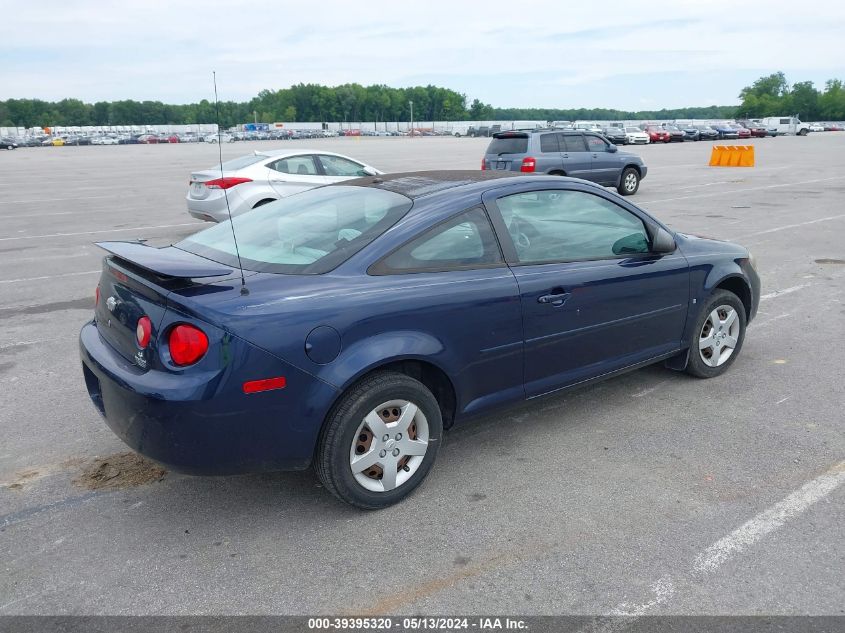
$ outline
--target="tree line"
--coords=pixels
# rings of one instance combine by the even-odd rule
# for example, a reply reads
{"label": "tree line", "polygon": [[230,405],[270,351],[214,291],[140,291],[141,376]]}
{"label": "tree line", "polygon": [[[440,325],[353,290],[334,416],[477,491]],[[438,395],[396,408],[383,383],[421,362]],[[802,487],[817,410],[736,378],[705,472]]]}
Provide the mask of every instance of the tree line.
{"label": "tree line", "polygon": [[825,84],[824,90],[818,90],[811,81],[798,82],[790,86],[783,72],[778,72],[759,79],[741,91],[739,97],[743,101],[737,111],[744,117],[760,117],[797,114],[802,121],[845,121],[845,87],[840,79],[830,79]]}
{"label": "tree line", "polygon": [[[845,91],[841,80],[834,79],[827,82],[823,91],[816,90],[812,82],[800,82],[790,86],[782,72],[758,79],[740,92],[741,106],[717,106],[638,111],[597,108],[497,108],[476,99],[469,102],[466,95],[450,89],[431,85],[405,88],[394,88],[384,85],[363,86],[355,83],[332,87],[313,84],[301,84],[278,90],[264,90],[247,102],[224,101],[219,103],[219,119],[223,128],[254,121],[264,122],[287,121],[311,122],[410,121],[413,102],[413,119],[419,121],[535,120],[570,120],[727,119],[738,117],[757,117],[798,113],[805,120],[845,120]],[[69,98],[54,102],[32,99],[10,99],[0,102],[0,127],[19,127],[194,124],[217,122],[215,104],[206,99],[190,104],[166,104],[159,101],[100,101],[92,104]]]}

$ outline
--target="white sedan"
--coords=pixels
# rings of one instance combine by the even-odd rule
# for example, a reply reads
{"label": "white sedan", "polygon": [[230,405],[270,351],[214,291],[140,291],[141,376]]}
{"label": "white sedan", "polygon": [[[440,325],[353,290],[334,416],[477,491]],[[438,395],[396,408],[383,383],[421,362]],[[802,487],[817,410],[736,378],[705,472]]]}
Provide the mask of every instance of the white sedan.
{"label": "white sedan", "polygon": [[650,138],[648,134],[639,128],[630,126],[625,128],[625,133],[628,144],[650,144]]}
{"label": "white sedan", "polygon": [[91,139],[91,145],[115,145],[119,144],[117,138],[109,136],[96,136]]}
{"label": "white sedan", "polygon": [[227,143],[234,141],[234,137],[227,133],[221,133],[218,138],[218,133],[213,133],[205,136],[203,140],[208,143],[218,143],[218,141]]}
{"label": "white sedan", "polygon": [[365,176],[383,174],[380,170],[347,156],[321,150],[297,149],[258,151],[223,163],[222,168],[218,165],[191,174],[186,200],[189,214],[196,218],[208,221],[220,222],[229,218],[229,208],[233,217],[257,207],[295,193],[323,185]]}
{"label": "white sedan", "polygon": [[812,132],[822,132],[824,131],[824,127],[822,124],[818,123],[811,123],[809,126],[809,131]]}

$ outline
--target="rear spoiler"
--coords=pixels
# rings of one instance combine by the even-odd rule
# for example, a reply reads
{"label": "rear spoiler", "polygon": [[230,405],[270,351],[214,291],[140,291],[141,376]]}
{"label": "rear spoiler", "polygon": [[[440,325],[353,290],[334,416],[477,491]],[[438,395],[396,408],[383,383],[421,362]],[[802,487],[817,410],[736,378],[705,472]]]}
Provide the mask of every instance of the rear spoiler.
{"label": "rear spoiler", "polygon": [[116,256],[144,269],[160,275],[179,278],[194,278],[215,277],[230,274],[234,269],[172,246],[160,248],[152,247],[139,242],[128,242],[112,241],[94,243],[99,247]]}
{"label": "rear spoiler", "polygon": [[529,138],[529,133],[522,131],[501,131],[493,134],[492,137],[495,138]]}

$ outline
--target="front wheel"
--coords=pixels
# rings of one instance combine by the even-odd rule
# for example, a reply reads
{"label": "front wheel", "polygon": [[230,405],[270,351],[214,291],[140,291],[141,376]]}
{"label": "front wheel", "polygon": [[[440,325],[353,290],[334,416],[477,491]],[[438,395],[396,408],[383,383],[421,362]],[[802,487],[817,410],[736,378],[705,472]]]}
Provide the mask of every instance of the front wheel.
{"label": "front wheel", "polygon": [[640,182],[640,176],[638,171],[632,167],[628,167],[622,173],[617,190],[621,195],[626,196],[632,195],[637,192]]}
{"label": "front wheel", "polygon": [[746,326],[746,318],[745,309],[740,299],[734,293],[724,290],[719,290],[713,294],[703,307],[693,330],[688,362],[686,371],[694,376],[702,378],[711,378],[723,374],[736,359],[740,352],[744,341]]}
{"label": "front wheel", "polygon": [[315,466],[320,480],[329,491],[343,501],[363,509],[379,509],[395,504],[413,491],[424,479],[435,461],[442,434],[442,419],[438,403],[430,391],[420,382],[406,375],[394,372],[382,371],[366,377],[347,392],[329,414],[318,444]]}

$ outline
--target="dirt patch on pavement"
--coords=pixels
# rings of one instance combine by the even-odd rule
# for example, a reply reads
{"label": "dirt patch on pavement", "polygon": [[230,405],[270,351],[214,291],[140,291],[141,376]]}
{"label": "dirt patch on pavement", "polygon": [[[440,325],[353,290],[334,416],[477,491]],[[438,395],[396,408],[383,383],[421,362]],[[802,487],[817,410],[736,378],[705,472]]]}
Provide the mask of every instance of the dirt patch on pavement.
{"label": "dirt patch on pavement", "polygon": [[845,260],[841,259],[823,258],[818,259],[814,259],[815,263],[825,265],[845,265]]}
{"label": "dirt patch on pavement", "polygon": [[81,475],[75,479],[73,483],[81,487],[93,490],[109,489],[113,490],[139,486],[162,480],[166,474],[166,470],[157,464],[133,452],[125,452],[94,460],[85,467]]}
{"label": "dirt patch on pavement", "polygon": [[15,478],[11,481],[5,482],[1,482],[0,486],[12,490],[22,490],[26,484],[39,478],[43,475],[41,472],[34,469],[21,471],[15,474]]}

